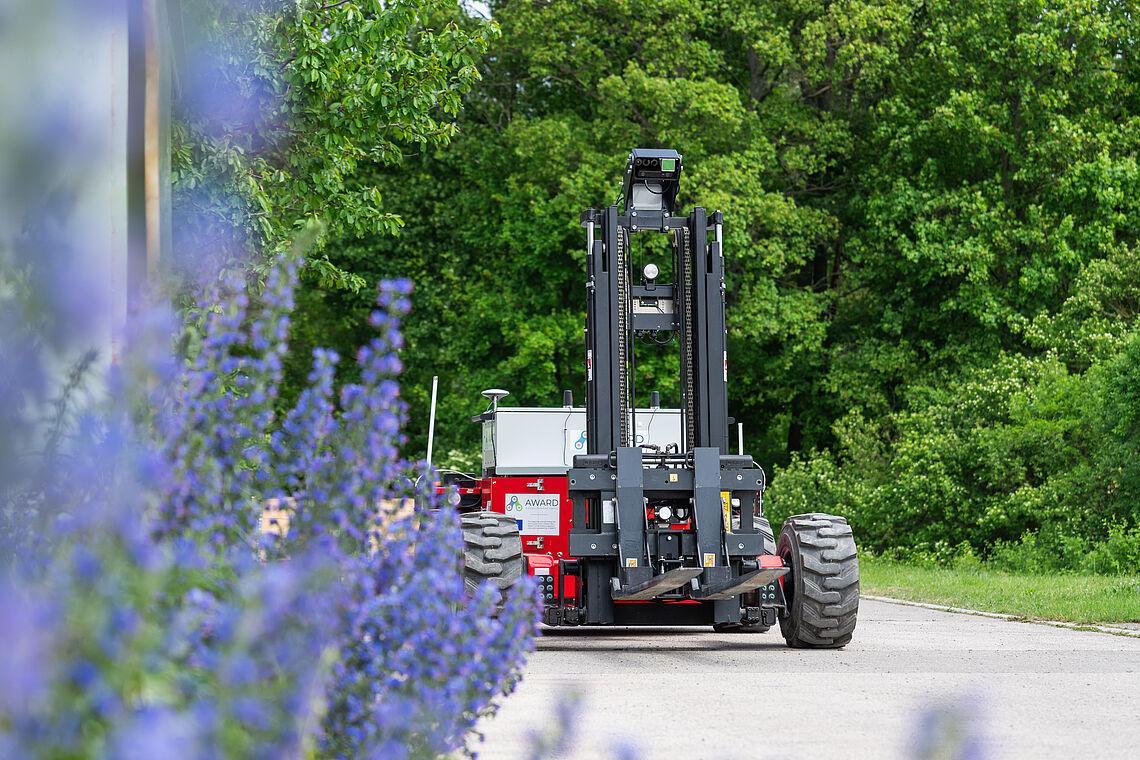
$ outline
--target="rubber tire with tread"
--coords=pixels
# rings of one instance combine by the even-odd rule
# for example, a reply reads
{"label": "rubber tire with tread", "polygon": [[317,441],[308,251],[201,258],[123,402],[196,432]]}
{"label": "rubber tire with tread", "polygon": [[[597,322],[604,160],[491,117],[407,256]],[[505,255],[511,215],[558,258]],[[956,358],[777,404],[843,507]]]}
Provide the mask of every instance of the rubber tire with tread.
{"label": "rubber tire with tread", "polygon": [[851,529],[844,518],[820,513],[789,516],[781,531],[776,552],[790,569],[783,579],[784,594],[787,605],[784,615],[780,616],[780,626],[787,645],[799,648],[839,648],[850,642],[856,623],[859,598],[859,572],[856,548]]}
{"label": "rubber tire with tread", "polygon": [[[724,633],[766,633],[771,627],[760,623],[749,624],[731,623],[718,623],[713,626],[715,632]],[[765,554],[776,554],[776,542],[774,534],[767,519],[759,516],[753,516],[754,529],[764,535],[763,544]],[[738,514],[732,518],[732,528],[738,529],[740,524]],[[754,601],[757,592],[751,592],[742,596],[749,597]]]}
{"label": "rubber tire with tread", "polygon": [[505,515],[487,511],[460,514],[464,543],[464,580],[469,594],[473,594],[483,582],[493,582],[501,592],[508,588],[525,574],[525,562],[522,543],[516,520]]}

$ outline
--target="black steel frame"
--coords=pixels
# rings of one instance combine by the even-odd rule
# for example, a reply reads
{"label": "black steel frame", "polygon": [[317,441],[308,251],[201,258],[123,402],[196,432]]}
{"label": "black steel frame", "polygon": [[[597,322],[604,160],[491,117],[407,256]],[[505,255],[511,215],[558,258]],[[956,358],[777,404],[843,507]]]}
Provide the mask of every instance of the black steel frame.
{"label": "black steel frame", "polygon": [[[721,240],[723,215],[696,208],[686,217],[611,207],[585,210],[580,219],[587,231],[586,410],[588,454],[577,456],[567,478],[574,518],[568,541],[581,586],[573,619],[586,624],[699,624],[740,622],[740,597],[729,593],[749,579],[774,581],[783,571],[759,571],[752,559],[764,552],[763,537],[752,527],[751,507],[765,477],[750,457],[729,454],[724,264]],[[652,452],[635,445],[633,354],[636,332],[669,331],[677,333],[682,384],[683,441],[676,453]],[[632,299],[649,295],[645,287],[634,283],[629,246],[634,234],[651,231],[673,234],[677,253],[674,283],[655,285],[652,295],[674,299],[673,316],[633,313]],[[646,504],[650,498],[691,504],[693,528],[668,537],[647,525]],[[740,527],[729,531],[724,523],[721,492],[742,504]],[[665,540],[669,542],[672,570],[668,573],[653,563]],[[614,602],[654,599],[654,604],[622,604]],[[561,610],[552,617],[566,623]],[[689,604],[671,603],[682,596]]]}

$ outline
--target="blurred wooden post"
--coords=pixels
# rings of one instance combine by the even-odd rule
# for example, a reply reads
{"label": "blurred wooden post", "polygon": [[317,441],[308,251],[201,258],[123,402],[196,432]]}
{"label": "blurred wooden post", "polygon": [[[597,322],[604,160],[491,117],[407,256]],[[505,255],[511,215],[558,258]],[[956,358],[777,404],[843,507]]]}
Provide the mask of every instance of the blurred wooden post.
{"label": "blurred wooden post", "polygon": [[159,261],[167,257],[171,248],[171,184],[170,161],[171,67],[167,5],[163,0],[142,0],[145,32],[145,63],[146,69],[144,131],[144,157],[146,225],[146,275],[150,282],[157,276]]}
{"label": "blurred wooden post", "polygon": [[139,301],[157,275],[161,261],[168,258],[171,247],[170,121],[172,72],[173,66],[170,19],[166,0],[127,0],[128,36],[127,211],[128,309],[133,312],[143,306]]}

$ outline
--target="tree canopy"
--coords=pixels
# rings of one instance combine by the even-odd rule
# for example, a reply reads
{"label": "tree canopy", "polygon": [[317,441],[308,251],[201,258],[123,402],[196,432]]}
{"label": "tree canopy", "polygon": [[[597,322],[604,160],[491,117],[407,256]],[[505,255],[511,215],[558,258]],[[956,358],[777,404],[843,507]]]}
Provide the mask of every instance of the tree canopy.
{"label": "tree canopy", "polygon": [[[358,0],[354,2],[259,0],[241,4],[224,0],[184,1],[186,37],[181,85],[175,104],[172,166],[180,256],[194,256],[198,249],[279,253],[308,221],[319,221],[332,236],[349,238],[398,231],[401,217],[384,207],[379,187],[365,179],[364,168],[397,163],[407,146],[445,145],[454,136],[461,97],[480,76],[475,63],[497,33],[495,24],[458,23],[455,0]],[[336,266],[326,256],[310,255],[309,270],[323,286],[358,290],[365,283],[356,273]]]}
{"label": "tree canopy", "polygon": [[[776,464],[773,508],[833,509],[847,514],[873,547],[971,543],[982,548],[1060,522],[1091,535],[1140,517],[1138,482],[1126,452],[1137,439],[1135,403],[1125,378],[1135,371],[1140,186],[1135,4],[1129,0],[886,0],[805,0],[770,5],[728,0],[583,2],[490,2],[499,38],[462,13],[443,21],[464,53],[462,102],[446,98],[433,125],[448,144],[420,137],[347,129],[347,140],[392,139],[405,154],[401,162],[358,158],[345,196],[375,188],[384,199],[376,214],[398,214],[404,223],[397,236],[347,223],[333,229],[325,250],[331,269],[363,278],[409,277],[417,286],[406,332],[404,392],[415,420],[408,450],[425,446],[430,377],[442,379],[437,451],[475,455],[479,430],[468,422],[483,387],[506,387],[512,403],[550,405],[569,387],[580,401],[583,386],[584,244],[578,212],[617,201],[625,156],[632,147],[671,147],[686,158],[679,203],[725,212],[731,415],[745,423],[747,448],[764,464]],[[331,338],[346,350],[362,342],[369,296],[312,284],[299,295],[306,315],[294,336],[298,351]],[[640,387],[676,397],[673,358],[665,353],[642,361]],[[635,256],[651,257],[654,243],[637,240]],[[304,153],[329,152],[315,137]],[[290,369],[299,380],[305,360]]]}

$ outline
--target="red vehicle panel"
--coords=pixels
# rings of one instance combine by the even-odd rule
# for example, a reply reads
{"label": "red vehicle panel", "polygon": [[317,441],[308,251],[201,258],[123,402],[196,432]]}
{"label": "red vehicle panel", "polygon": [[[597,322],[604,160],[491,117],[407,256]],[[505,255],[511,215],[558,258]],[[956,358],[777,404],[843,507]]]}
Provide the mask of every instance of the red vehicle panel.
{"label": "red vehicle panel", "polygon": [[[572,508],[568,495],[566,476],[485,477],[482,482],[483,505],[493,511],[514,517],[519,525],[524,553],[528,556],[537,555],[549,557],[556,575],[559,560],[570,558],[568,537],[572,522]],[[576,593],[575,577],[567,577],[563,589],[566,596],[572,599]],[[532,563],[532,571],[546,567],[547,563]]]}

